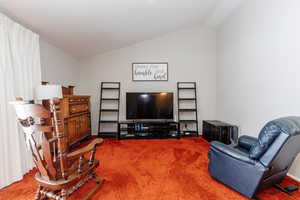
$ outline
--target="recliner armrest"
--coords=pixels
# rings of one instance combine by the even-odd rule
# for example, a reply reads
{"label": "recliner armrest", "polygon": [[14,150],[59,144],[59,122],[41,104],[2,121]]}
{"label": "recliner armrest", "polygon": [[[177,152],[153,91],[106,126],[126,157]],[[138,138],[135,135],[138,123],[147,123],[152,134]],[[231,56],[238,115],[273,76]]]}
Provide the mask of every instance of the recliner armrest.
{"label": "recliner armrest", "polygon": [[248,136],[244,135],[246,136],[243,136],[239,137],[238,142],[238,146],[239,146],[245,149],[250,150],[252,147],[253,146],[258,143],[258,139],[254,137]]}
{"label": "recliner armrest", "polygon": [[256,163],[255,160],[251,159],[248,154],[238,150],[232,147],[233,146],[226,145],[217,141],[213,141],[211,144],[211,151],[215,151],[219,153],[226,154],[226,155],[231,157],[235,159],[249,164],[253,164],[254,165]]}

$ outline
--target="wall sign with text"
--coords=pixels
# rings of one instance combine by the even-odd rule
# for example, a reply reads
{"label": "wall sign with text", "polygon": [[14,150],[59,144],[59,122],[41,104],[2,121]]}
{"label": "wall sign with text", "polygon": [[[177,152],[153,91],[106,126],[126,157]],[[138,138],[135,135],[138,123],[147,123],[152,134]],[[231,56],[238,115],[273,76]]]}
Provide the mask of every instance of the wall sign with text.
{"label": "wall sign with text", "polygon": [[132,66],[132,80],[135,81],[168,81],[168,63],[133,63]]}

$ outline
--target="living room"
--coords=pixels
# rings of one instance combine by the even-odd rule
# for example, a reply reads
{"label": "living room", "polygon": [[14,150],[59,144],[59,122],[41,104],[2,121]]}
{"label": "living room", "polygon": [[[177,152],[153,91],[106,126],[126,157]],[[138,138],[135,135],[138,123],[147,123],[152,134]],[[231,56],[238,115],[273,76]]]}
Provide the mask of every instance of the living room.
{"label": "living room", "polygon": [[[41,2],[31,1],[23,2],[11,1],[0,1],[1,44],[5,44],[1,56],[1,110],[0,128],[3,132],[0,153],[3,162],[0,166],[0,199],[34,199],[36,188],[40,188],[35,198],[84,199],[94,184],[89,181],[83,188],[72,185],[78,192],[65,187],[53,191],[45,186],[38,187],[42,178],[33,177],[41,171],[35,168],[30,151],[26,148],[23,131],[17,129],[16,112],[10,102],[20,97],[26,100],[46,100],[36,97],[38,87],[64,86],[63,97],[69,99],[70,116],[77,115],[72,112],[74,101],[83,99],[88,107],[77,107],[81,109],[88,109],[87,136],[81,141],[74,140],[74,147],[64,147],[58,135],[56,150],[51,147],[48,154],[58,160],[65,156],[59,154],[63,148],[67,153],[89,147],[96,152],[82,160],[99,160],[101,164],[93,169],[100,179],[99,189],[94,192],[92,199],[247,199],[300,199],[300,193],[297,189],[300,179],[300,157],[296,155],[300,149],[297,119],[299,106],[300,95],[295,92],[299,89],[297,77],[299,58],[296,54],[300,47],[299,32],[296,21],[299,17],[300,2],[277,0],[220,0],[186,1],[182,2],[149,0],[139,1],[134,0],[90,2],[71,1],[61,2]],[[143,138],[143,134],[138,138],[124,140],[115,138],[121,133],[117,126],[124,123],[138,134],[149,127],[146,122],[158,121],[148,117],[128,117],[129,94],[150,95],[171,95],[171,117],[157,117],[160,121],[158,129],[170,120],[178,125],[179,138]],[[202,123],[208,120],[216,120],[231,124],[238,129],[239,139],[233,137],[230,145],[205,140]],[[249,148],[243,162],[253,165],[261,164],[265,174],[260,176],[241,162],[236,166],[217,153],[233,148],[231,157],[244,155],[245,151],[237,155],[235,145],[245,145],[244,138],[264,138],[264,133],[268,136]],[[191,103],[187,108],[194,114],[186,117],[186,112],[180,113],[178,82],[195,82],[195,90],[187,91],[195,94]],[[159,67],[167,76],[156,79],[150,76],[140,76],[134,73],[137,69],[154,67]],[[102,82],[113,82],[120,83],[117,96],[104,96]],[[117,98],[117,107],[102,108],[103,98]],[[187,120],[196,117],[196,123],[191,129],[188,122],[180,122],[182,114]],[[102,124],[103,117],[108,114],[107,120],[114,120],[117,114],[116,124]],[[57,104],[50,100],[48,105],[53,117]],[[108,132],[117,132],[109,137],[100,134],[103,127]],[[284,134],[289,136],[286,143],[278,145]],[[144,104],[148,113],[157,111]],[[267,162],[268,151],[276,152]],[[62,132],[58,121],[54,132]],[[194,135],[189,135],[195,127],[199,131]],[[283,125],[278,133],[272,129]],[[254,145],[263,153],[258,156]],[[67,121],[64,126],[69,127],[72,122]],[[72,99],[72,94],[82,96]],[[78,126],[85,126],[81,120]],[[43,91],[43,95],[51,94]],[[52,174],[47,180],[52,180]]]}

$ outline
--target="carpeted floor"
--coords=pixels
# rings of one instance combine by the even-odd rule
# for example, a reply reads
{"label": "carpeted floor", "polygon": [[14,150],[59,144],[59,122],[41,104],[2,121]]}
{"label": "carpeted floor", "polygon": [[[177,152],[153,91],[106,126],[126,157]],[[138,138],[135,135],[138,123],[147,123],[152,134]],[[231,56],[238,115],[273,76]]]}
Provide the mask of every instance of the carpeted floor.
{"label": "carpeted floor", "polygon": [[[101,161],[100,166],[97,170],[97,174],[106,180],[101,188],[93,199],[110,200],[247,200],[244,197],[227,187],[219,183],[210,177],[207,167],[208,163],[207,155],[209,148],[209,144],[201,138],[195,139],[182,139],[178,140],[174,139],[162,140],[105,140],[104,145],[100,146],[97,150],[96,158]],[[34,171],[24,176],[23,180],[1,190],[0,191],[0,200],[10,200],[14,199],[21,200],[25,200],[34,199],[34,194],[36,189],[36,185],[33,177]],[[280,192],[274,189],[269,189],[258,195],[263,200],[293,200],[300,199],[300,192],[296,192],[291,197]],[[71,199],[81,199],[94,183],[90,182],[75,193]],[[300,184],[287,177],[281,185],[295,184],[300,185]]]}

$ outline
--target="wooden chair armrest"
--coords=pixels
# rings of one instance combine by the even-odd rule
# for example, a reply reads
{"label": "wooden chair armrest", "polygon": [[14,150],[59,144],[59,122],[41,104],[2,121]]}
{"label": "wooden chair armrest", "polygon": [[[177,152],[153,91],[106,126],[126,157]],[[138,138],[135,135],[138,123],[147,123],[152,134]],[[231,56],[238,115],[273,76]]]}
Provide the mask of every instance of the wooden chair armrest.
{"label": "wooden chair armrest", "polygon": [[103,143],[103,139],[101,138],[97,138],[95,139],[86,146],[73,152],[69,153],[68,153],[67,157],[68,159],[72,159],[77,158],[84,154],[93,150],[94,148],[95,147]]}

